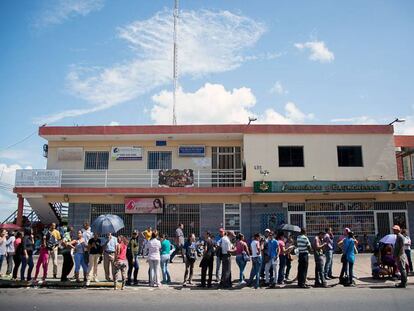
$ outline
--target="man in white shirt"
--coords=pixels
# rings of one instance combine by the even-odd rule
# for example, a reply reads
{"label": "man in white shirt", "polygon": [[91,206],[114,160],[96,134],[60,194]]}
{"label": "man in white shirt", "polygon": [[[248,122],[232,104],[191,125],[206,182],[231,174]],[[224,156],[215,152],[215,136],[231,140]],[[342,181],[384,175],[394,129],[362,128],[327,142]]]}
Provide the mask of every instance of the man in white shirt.
{"label": "man in white shirt", "polygon": [[[81,231],[82,231],[83,238],[85,241],[85,242],[87,246],[89,241],[93,236],[93,232],[92,232],[90,227],[89,222],[84,222],[84,226]],[[86,247],[85,250],[84,259],[87,265],[89,264],[89,253]]]}
{"label": "man in white shirt", "polygon": [[232,288],[231,269],[231,253],[234,252],[234,248],[231,242],[235,235],[233,231],[224,232],[224,230],[220,230],[220,235],[222,235],[220,246],[221,248],[221,252],[222,272],[221,281],[219,286],[222,288]]}
{"label": "man in white shirt", "polygon": [[404,239],[404,248],[408,263],[409,267],[409,272],[413,273],[413,267],[411,255],[411,240],[409,235],[408,234],[406,229],[402,229],[401,234],[403,235]]}

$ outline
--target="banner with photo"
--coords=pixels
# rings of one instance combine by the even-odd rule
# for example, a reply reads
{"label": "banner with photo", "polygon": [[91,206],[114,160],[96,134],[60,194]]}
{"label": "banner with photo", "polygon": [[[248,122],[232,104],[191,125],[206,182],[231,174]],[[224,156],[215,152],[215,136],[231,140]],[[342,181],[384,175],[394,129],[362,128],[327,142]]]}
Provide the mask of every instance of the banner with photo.
{"label": "banner with photo", "polygon": [[125,198],[125,213],[128,214],[158,214],[163,213],[163,209],[164,205],[163,198]]}
{"label": "banner with photo", "polygon": [[194,174],[192,169],[185,169],[181,170],[177,169],[171,169],[167,170],[160,170],[159,173],[159,186],[162,187],[193,187],[194,185]]}

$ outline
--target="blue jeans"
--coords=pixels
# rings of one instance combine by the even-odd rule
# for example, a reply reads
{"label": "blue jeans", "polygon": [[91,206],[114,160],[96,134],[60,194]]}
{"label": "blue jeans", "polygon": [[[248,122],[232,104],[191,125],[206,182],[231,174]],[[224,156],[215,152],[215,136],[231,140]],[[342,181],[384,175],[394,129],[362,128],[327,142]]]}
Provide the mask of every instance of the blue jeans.
{"label": "blue jeans", "polygon": [[251,286],[253,283],[254,278],[256,278],[254,287],[257,288],[259,287],[260,283],[260,275],[262,263],[262,257],[260,256],[256,257],[253,257],[252,260],[252,267],[250,275],[250,279],[249,282]]}
{"label": "blue jeans", "polygon": [[79,273],[81,265],[84,273],[87,273],[88,271],[88,266],[85,261],[84,253],[75,253],[74,257],[75,263],[75,273]]}
{"label": "blue jeans", "polygon": [[280,263],[279,269],[279,273],[277,282],[278,284],[282,284],[284,280],[285,276],[285,271],[287,258],[286,255],[280,255],[279,258]]}
{"label": "blue jeans", "polygon": [[1,272],[2,265],[5,255],[0,255],[0,270]]}
{"label": "blue jeans", "polygon": [[168,268],[168,264],[170,260],[170,255],[168,254],[164,254],[166,255],[161,255],[161,266],[163,281],[165,283],[170,283],[171,281],[171,280]]}
{"label": "blue jeans", "polygon": [[237,255],[236,258],[236,262],[239,268],[240,273],[239,274],[239,282],[241,282],[245,279],[244,275],[244,271],[247,263],[244,259],[244,256],[242,255]]}
{"label": "blue jeans", "polygon": [[329,250],[325,252],[326,261],[324,267],[324,274],[325,278],[328,277],[332,277],[332,273],[333,257],[333,250]]}
{"label": "blue jeans", "polygon": [[27,258],[24,256],[20,257],[22,258],[21,264],[22,264],[20,273],[21,275],[21,280],[24,281],[25,279],[25,274],[26,266],[28,266],[27,281],[29,281],[31,280],[31,276],[34,265],[33,260],[33,256],[31,253]]}
{"label": "blue jeans", "polygon": [[132,272],[134,272],[134,282],[136,282],[138,281],[137,276],[138,278],[139,264],[138,255],[139,254],[135,255],[128,256],[128,273],[127,271],[128,277],[128,282],[131,282],[132,280]]}

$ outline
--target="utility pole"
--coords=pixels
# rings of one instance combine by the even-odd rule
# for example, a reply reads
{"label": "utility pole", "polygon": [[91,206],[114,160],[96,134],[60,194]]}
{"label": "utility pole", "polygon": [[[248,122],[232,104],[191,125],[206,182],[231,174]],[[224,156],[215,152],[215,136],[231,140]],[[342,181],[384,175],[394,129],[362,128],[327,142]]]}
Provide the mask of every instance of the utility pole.
{"label": "utility pole", "polygon": [[177,33],[177,27],[179,10],[178,9],[178,0],[175,0],[174,12],[173,13],[174,19],[173,48],[173,120],[172,118],[173,125],[177,125],[176,108],[176,94],[178,86],[178,60]]}

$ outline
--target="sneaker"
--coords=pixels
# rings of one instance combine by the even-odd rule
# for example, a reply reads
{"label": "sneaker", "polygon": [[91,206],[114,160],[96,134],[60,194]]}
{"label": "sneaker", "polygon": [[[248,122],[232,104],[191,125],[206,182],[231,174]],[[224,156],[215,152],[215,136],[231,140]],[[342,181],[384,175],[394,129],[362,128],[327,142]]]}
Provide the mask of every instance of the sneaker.
{"label": "sneaker", "polygon": [[86,286],[90,286],[90,280],[87,280],[86,282]]}
{"label": "sneaker", "polygon": [[138,280],[134,281],[133,285],[136,286],[138,285],[138,281],[136,281]]}
{"label": "sneaker", "polygon": [[95,279],[92,281],[96,283],[101,282],[99,280],[95,278]]}

